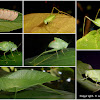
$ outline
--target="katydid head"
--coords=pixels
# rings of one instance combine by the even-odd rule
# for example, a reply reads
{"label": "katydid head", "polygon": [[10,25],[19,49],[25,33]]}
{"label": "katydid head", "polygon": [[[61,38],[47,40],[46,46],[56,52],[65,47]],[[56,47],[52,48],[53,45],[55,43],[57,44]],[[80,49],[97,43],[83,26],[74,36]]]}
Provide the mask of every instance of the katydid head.
{"label": "katydid head", "polygon": [[[86,69],[85,74],[86,77],[90,77],[93,76],[95,74],[94,71],[95,70],[87,70]],[[94,73],[94,74],[93,75],[93,73]]]}
{"label": "katydid head", "polygon": [[12,42],[12,46],[11,51],[13,51],[17,50],[17,49],[21,44],[21,42],[18,46]]}
{"label": "katydid head", "polygon": [[66,42],[65,42],[62,43],[62,44],[65,50],[68,46],[70,44]]}
{"label": "katydid head", "polygon": [[49,23],[45,20],[44,19],[44,24],[48,25],[47,24]]}
{"label": "katydid head", "polygon": [[93,22],[96,26],[100,27],[100,18],[98,18],[93,21]]}
{"label": "katydid head", "polygon": [[17,46],[15,43],[14,45],[12,49],[13,49],[13,51],[17,50],[21,44],[21,43]]}
{"label": "katydid head", "polygon": [[13,51],[17,50],[17,45],[15,44],[13,44],[13,48],[12,46],[11,51]]}

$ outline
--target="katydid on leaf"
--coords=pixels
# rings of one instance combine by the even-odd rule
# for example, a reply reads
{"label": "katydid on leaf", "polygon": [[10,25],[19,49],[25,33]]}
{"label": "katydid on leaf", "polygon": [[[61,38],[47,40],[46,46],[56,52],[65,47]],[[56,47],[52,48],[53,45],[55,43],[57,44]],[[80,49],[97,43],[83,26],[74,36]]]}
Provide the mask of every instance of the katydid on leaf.
{"label": "katydid on leaf", "polygon": [[31,63],[36,60],[36,59],[42,55],[47,53],[56,51],[57,53],[58,50],[62,50],[62,54],[63,53],[63,49],[66,49],[67,48],[69,43],[68,43],[61,39],[60,38],[54,37],[54,40],[50,42],[48,46],[49,48],[53,48],[53,49],[46,51],[42,53],[38,56],[32,61],[29,63]]}
{"label": "katydid on leaf", "polygon": [[54,9],[58,11],[58,15],[59,13],[63,14],[66,14],[70,16],[72,16],[67,13],[62,11],[61,11],[55,7],[53,7],[51,14],[51,15],[44,20],[44,23],[47,24],[53,20],[55,19],[56,15],[53,14]]}
{"label": "katydid on leaf", "polygon": [[96,15],[95,20],[90,19],[88,16],[86,16],[84,17],[83,30],[83,35],[84,37],[84,32],[85,22],[86,18],[91,21],[97,26],[100,27],[100,18],[97,18],[100,11],[100,9],[99,9]]}
{"label": "katydid on leaf", "polygon": [[14,56],[12,52],[13,51],[17,50],[17,48],[18,48],[16,44],[13,43],[15,42],[7,41],[2,41],[4,42],[0,42],[0,50],[3,51],[4,51],[4,56],[7,61],[6,55],[5,55],[9,50],[11,52],[12,56]]}
{"label": "katydid on leaf", "polygon": [[92,70],[86,70],[85,73],[86,78],[83,79],[91,78],[94,82],[95,80],[97,86],[97,82],[100,82],[100,70],[96,69],[98,70],[94,69]]}

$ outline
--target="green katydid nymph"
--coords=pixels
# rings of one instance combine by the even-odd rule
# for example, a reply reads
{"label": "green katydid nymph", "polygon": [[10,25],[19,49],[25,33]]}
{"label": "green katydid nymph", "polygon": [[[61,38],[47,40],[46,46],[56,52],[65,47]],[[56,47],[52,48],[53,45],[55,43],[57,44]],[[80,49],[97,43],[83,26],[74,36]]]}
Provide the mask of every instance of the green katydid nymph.
{"label": "green katydid nymph", "polygon": [[94,70],[86,70],[85,73],[86,78],[84,79],[90,78],[94,81],[96,82],[96,86],[98,81],[99,83],[100,81],[100,70],[96,69],[98,70],[94,69],[96,70],[92,69]]}
{"label": "green katydid nymph", "polygon": [[11,52],[12,56],[14,56],[12,52],[13,51],[17,50],[17,48],[18,48],[16,44],[13,43],[15,42],[7,41],[2,41],[4,42],[0,42],[0,50],[3,51],[4,51],[4,56],[7,61],[5,53],[6,54],[9,50]]}
{"label": "green katydid nymph", "polygon": [[62,11],[61,11],[55,7],[53,7],[51,14],[51,15],[44,20],[44,24],[48,24],[50,22],[55,19],[56,15],[53,14],[54,9],[55,9],[59,12],[57,13],[66,14],[70,16],[72,16],[67,13]]}
{"label": "green katydid nymph", "polygon": [[67,48],[69,43],[68,43],[61,39],[56,37],[54,37],[54,40],[50,42],[48,46],[49,48],[53,48],[53,49],[46,51],[42,53],[38,56],[32,61],[30,63],[34,62],[36,59],[42,55],[47,53],[56,51],[57,53],[58,50],[62,50],[62,54],[63,53],[63,49],[66,49]]}
{"label": "green katydid nymph", "polygon": [[88,16],[86,16],[84,17],[83,30],[83,35],[84,37],[84,32],[85,22],[86,18],[91,21],[97,26],[100,27],[100,18],[97,18],[100,11],[100,9],[99,9],[96,15],[95,20],[90,19]]}

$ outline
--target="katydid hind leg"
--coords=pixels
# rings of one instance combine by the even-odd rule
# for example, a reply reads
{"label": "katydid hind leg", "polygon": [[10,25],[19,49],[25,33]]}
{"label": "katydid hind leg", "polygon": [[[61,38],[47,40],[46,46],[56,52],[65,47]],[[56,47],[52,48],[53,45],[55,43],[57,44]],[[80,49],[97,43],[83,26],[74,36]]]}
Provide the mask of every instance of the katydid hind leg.
{"label": "katydid hind leg", "polygon": [[85,28],[86,18],[91,21],[94,22],[94,21],[87,16],[84,17],[83,28],[83,36],[85,36]]}
{"label": "katydid hind leg", "polygon": [[84,35],[85,29],[85,25],[86,17],[84,17],[83,28],[83,37]]}
{"label": "katydid hind leg", "polygon": [[[85,24],[86,18],[92,22],[97,26],[100,27],[99,23],[96,21],[91,19],[87,16],[84,17],[83,30],[83,37],[85,34],[84,35],[85,29]],[[98,14],[100,11],[99,9],[97,13],[95,20],[97,18]]]}
{"label": "katydid hind leg", "polygon": [[61,11],[55,7],[54,6],[51,13],[53,13],[53,12],[55,8],[58,12],[59,13],[71,16],[71,15],[65,12]]}
{"label": "katydid hind leg", "polygon": [[55,8],[59,13],[59,11],[60,10],[55,7],[54,6],[51,13],[52,15]]}
{"label": "katydid hind leg", "polygon": [[58,12],[65,15],[71,16],[71,15],[65,12],[61,11]]}
{"label": "katydid hind leg", "polygon": [[55,7],[53,7],[51,14],[53,14],[54,9],[58,11],[59,14],[61,11]]}
{"label": "katydid hind leg", "polygon": [[100,9],[99,9],[96,15],[95,19],[97,19],[98,15],[100,11]]}
{"label": "katydid hind leg", "polygon": [[53,49],[46,51],[42,53],[34,59],[32,59],[34,60],[28,63],[32,63],[37,59],[44,54],[55,51],[59,50],[57,49]]}

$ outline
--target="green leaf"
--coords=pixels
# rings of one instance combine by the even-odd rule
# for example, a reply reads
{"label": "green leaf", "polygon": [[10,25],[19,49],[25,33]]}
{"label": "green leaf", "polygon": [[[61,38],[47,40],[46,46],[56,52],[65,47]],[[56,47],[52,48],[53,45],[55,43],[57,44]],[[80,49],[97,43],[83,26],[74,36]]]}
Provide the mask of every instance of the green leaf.
{"label": "green leaf", "polygon": [[7,52],[6,54],[6,58],[7,58],[6,60],[3,54],[0,58],[0,65],[3,66],[3,65],[6,66],[21,66],[22,64],[22,52],[13,52],[13,56],[14,55],[13,57],[11,53],[7,55]]}
{"label": "green leaf", "polygon": [[88,33],[88,34],[81,38],[82,39],[77,40],[77,49],[100,49],[100,29],[96,30],[94,30]]}
{"label": "green leaf", "polygon": [[8,91],[9,92],[13,92],[20,91],[29,87],[36,85],[42,84],[46,82],[57,80],[59,79],[59,77],[55,77],[50,74],[46,72],[39,71],[33,70],[34,71],[30,70],[20,70],[18,71],[13,73],[9,75],[7,75],[3,77],[0,78],[0,90]]}
{"label": "green leaf", "polygon": [[4,76],[5,75],[9,73],[1,69],[0,70],[0,77]]}
{"label": "green leaf", "polygon": [[8,32],[22,28],[22,14],[20,13],[18,13],[18,17],[13,21],[11,21],[0,19],[0,32]]}
{"label": "green leaf", "polygon": [[[75,49],[73,48],[69,48],[64,50],[64,54],[60,51],[58,51],[58,58],[57,55],[55,52],[51,53],[48,53],[41,56],[37,59],[34,61],[34,58],[36,57],[29,58],[25,60],[25,65],[32,65],[37,66],[35,65],[42,66],[74,66],[75,64]],[[30,63],[31,62],[33,63]]]}
{"label": "green leaf", "polygon": [[77,80],[82,86],[88,90],[95,92],[96,91],[100,90],[100,85],[98,86],[96,86],[96,83],[94,83],[91,81],[87,79],[88,80],[82,80],[83,78],[83,76],[81,75],[85,74],[85,71],[90,69],[94,69],[91,67],[91,65],[81,62],[83,61],[78,61],[77,64]]}
{"label": "green leaf", "polygon": [[[64,95],[60,95],[56,93],[55,92],[50,90],[50,89],[37,85],[36,86],[29,88],[26,90],[18,92],[16,96],[16,99],[74,99],[75,98],[75,94],[67,91],[58,90],[54,90],[57,91],[63,94]],[[3,91],[0,93],[0,98],[5,99],[7,98],[8,99],[14,98],[15,96],[16,95],[11,93],[7,93]]]}
{"label": "green leaf", "polygon": [[74,74],[74,70],[72,68],[68,67],[57,67],[59,71],[66,71],[73,72]]}

